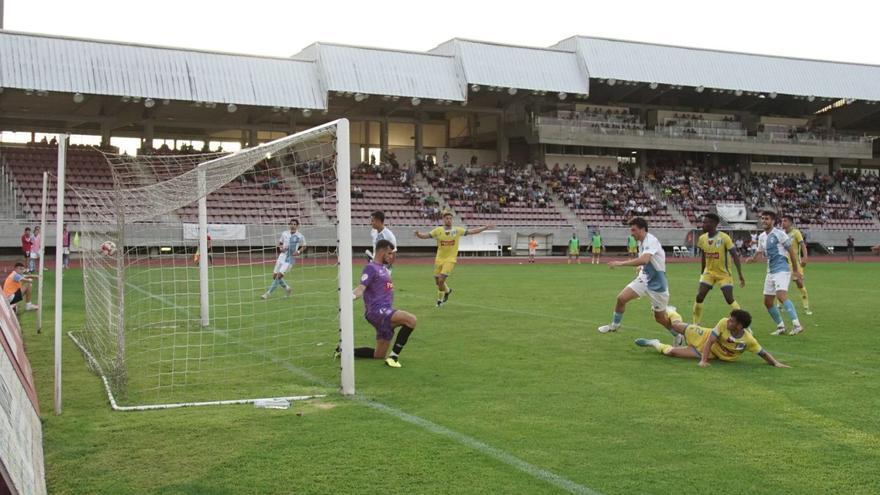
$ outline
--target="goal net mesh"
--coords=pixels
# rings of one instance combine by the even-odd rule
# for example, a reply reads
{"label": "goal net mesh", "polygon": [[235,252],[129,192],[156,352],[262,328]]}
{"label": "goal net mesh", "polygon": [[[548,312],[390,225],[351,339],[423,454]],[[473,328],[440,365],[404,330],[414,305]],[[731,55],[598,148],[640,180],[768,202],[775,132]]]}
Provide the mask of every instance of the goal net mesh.
{"label": "goal net mesh", "polygon": [[[234,153],[188,154],[105,155],[113,174],[114,189],[74,189],[80,214],[86,322],[75,336],[107,381],[118,403],[125,405],[153,405],[323,394],[338,388],[340,364],[333,358],[340,334],[340,321],[336,182],[338,145],[336,125],[327,125]],[[305,248],[288,260],[278,241],[293,219],[298,221]],[[208,252],[200,252],[199,201],[203,197],[207,207]],[[282,277],[289,290],[272,282],[278,258],[293,265]],[[207,258],[207,271],[200,270],[201,259]],[[207,276],[207,295],[202,289],[204,272]]]}

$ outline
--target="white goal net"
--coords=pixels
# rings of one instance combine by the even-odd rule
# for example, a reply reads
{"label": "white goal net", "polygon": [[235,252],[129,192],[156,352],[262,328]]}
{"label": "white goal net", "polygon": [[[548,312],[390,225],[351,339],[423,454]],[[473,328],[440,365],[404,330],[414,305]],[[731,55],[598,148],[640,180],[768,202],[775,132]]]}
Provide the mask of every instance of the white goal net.
{"label": "white goal net", "polygon": [[[172,155],[159,153],[134,156],[106,155],[113,176],[113,189],[73,188],[80,217],[86,319],[82,329],[71,335],[84,351],[92,367],[104,377],[113,401],[124,407],[159,407],[280,397],[304,397],[325,394],[341,387],[344,393],[353,393],[351,342],[351,262],[348,121],[341,120],[231,154]],[[334,352],[341,340],[344,352],[335,360]]]}

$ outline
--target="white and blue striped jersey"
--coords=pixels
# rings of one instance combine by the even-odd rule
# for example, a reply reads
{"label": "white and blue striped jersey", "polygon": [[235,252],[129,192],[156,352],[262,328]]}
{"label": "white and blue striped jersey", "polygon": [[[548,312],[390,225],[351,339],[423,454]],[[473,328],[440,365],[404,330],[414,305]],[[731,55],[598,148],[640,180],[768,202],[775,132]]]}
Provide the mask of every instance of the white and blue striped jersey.
{"label": "white and blue striped jersey", "polygon": [[285,256],[285,261],[289,263],[293,261],[293,257],[298,250],[305,245],[305,237],[298,231],[293,233],[289,230],[285,230],[280,236],[279,243],[281,246],[281,254]]}
{"label": "white and blue striped jersey", "polygon": [[664,292],[668,291],[668,284],[666,276],[666,258],[664,249],[657,238],[652,233],[647,233],[646,236],[639,245],[639,255],[646,253],[651,254],[651,260],[642,269],[643,274],[646,276],[648,289],[654,292]]}
{"label": "white and blue striped jersey", "polygon": [[789,272],[787,250],[791,245],[791,238],[781,229],[775,227],[768,233],[763,231],[758,238],[758,250],[764,254],[767,259],[768,265],[768,273],[774,274],[776,273]]}
{"label": "white and blue striped jersey", "polygon": [[397,241],[395,236],[392,231],[388,227],[384,227],[382,231],[378,231],[375,229],[371,229],[371,236],[372,240],[373,254],[376,250],[376,245],[379,240],[386,240],[390,242],[394,245],[394,251],[397,252]]}

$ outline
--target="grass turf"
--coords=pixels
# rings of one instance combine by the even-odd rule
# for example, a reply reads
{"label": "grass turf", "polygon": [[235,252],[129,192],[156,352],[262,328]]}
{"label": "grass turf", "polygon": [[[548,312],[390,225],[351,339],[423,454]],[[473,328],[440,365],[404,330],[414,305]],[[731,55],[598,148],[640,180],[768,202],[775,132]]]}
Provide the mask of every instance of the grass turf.
{"label": "grass turf", "polygon": [[[436,423],[599,493],[878,493],[880,461],[880,367],[876,360],[873,305],[880,294],[876,282],[880,264],[812,264],[806,275],[815,316],[800,315],[807,331],[799,337],[771,337],[772,322],[761,306],[763,266],[747,266],[748,288],[735,290],[739,302],[754,314],[754,331],[761,344],[793,369],[774,369],[748,354],[738,362],[699,369],[694,361],[670,359],[632,344],[634,337],[670,338],[654,323],[646,300],[631,303],[620,332],[602,336],[594,329],[609,320],[615,294],[632,278],[631,270],[586,265],[479,265],[462,262],[449,281],[455,292],[446,308],[433,308],[435,294],[429,266],[403,265],[394,268],[397,307],[416,313],[420,322],[401,358],[404,368],[394,371],[372,361],[357,362],[358,401],[335,396],[280,411],[231,406],[133,413],[110,412],[101,386],[69,339],[64,339],[64,415],[51,416],[52,378],[51,301],[47,301],[47,332],[33,333],[33,314],[25,315],[22,323],[43,407],[45,451],[49,491],[56,494],[121,493],[374,493],[386,488],[399,493],[563,493],[562,489],[456,440],[404,421],[372,405],[374,401]],[[695,264],[674,264],[669,267],[672,301],[688,319],[697,281]],[[64,330],[78,330],[84,318],[81,276],[75,269],[66,277]],[[726,310],[717,289],[707,298],[703,324],[710,327]],[[369,345],[374,339],[356,303],[356,345]],[[334,363],[328,360],[324,375],[332,376]],[[267,304],[289,304],[280,298]]]}

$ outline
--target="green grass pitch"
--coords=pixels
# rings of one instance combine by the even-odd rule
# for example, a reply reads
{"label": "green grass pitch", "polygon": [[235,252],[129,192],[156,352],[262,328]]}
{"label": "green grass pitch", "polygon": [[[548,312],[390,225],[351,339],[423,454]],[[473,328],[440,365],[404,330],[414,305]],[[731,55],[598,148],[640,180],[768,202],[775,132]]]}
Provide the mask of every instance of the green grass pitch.
{"label": "green grass pitch", "polygon": [[[45,454],[49,491],[55,494],[430,493],[720,493],[741,494],[817,493],[880,494],[880,373],[877,327],[880,264],[811,264],[806,275],[815,316],[800,315],[807,331],[798,337],[771,337],[772,322],[761,306],[762,265],[747,266],[747,289],[736,289],[737,300],[754,315],[753,329],[759,341],[792,369],[774,369],[755,356],[746,354],[739,362],[700,369],[696,361],[670,359],[632,344],[636,337],[670,338],[652,319],[646,299],[630,304],[621,331],[601,336],[595,328],[609,320],[615,295],[632,278],[632,271],[585,264],[479,265],[469,260],[459,264],[449,283],[456,290],[446,308],[434,309],[435,290],[429,265],[395,266],[396,306],[418,315],[419,324],[401,358],[403,369],[388,369],[379,362],[357,361],[358,400],[332,395],[326,399],[297,404],[285,411],[229,406],[129,413],[111,412],[101,385],[69,338],[64,339],[64,414],[52,416],[52,313],[50,288],[46,315],[48,331],[35,335],[33,314],[24,315],[22,323],[43,409]],[[688,319],[697,283],[697,264],[674,264],[669,266],[671,301]],[[65,331],[78,330],[84,318],[81,272],[72,270],[65,286]],[[727,308],[718,290],[708,296],[703,325],[713,325]],[[356,345],[373,343],[374,334],[361,317],[362,304],[356,304]],[[309,365],[322,378],[336,373],[327,347],[327,360]],[[266,307],[296,307],[297,297],[270,301]],[[286,385],[283,370],[275,373],[280,396]]]}

